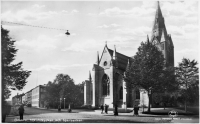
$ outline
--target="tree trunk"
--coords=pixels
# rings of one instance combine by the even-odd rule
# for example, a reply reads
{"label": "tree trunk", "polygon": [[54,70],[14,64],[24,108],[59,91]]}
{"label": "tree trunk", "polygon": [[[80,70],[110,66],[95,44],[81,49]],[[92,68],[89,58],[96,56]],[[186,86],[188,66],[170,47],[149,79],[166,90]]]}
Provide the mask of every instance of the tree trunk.
{"label": "tree trunk", "polygon": [[150,108],[151,98],[151,94],[148,94],[149,101],[148,106],[148,112],[150,112]]}
{"label": "tree trunk", "polygon": [[187,101],[185,99],[185,113],[187,113]]}
{"label": "tree trunk", "polygon": [[187,111],[187,80],[186,82],[186,87],[185,100],[185,114]]}

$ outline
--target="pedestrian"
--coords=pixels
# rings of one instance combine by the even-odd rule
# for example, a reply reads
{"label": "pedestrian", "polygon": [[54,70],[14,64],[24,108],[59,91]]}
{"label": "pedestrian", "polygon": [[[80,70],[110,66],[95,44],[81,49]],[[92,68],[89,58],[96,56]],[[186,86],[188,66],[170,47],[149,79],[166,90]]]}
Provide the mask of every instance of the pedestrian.
{"label": "pedestrian", "polygon": [[104,108],[103,103],[101,106],[101,110],[102,110],[101,114],[103,114]]}
{"label": "pedestrian", "polygon": [[114,114],[116,116],[118,116],[118,108],[117,104],[115,105]]}
{"label": "pedestrian", "polygon": [[137,116],[138,116],[139,106],[135,105],[134,108],[134,115]]}
{"label": "pedestrian", "polygon": [[60,113],[61,109],[60,104],[58,107],[58,110]]}
{"label": "pedestrian", "polygon": [[22,104],[18,109],[19,110],[20,120],[23,120],[24,108]]}
{"label": "pedestrian", "polygon": [[108,105],[105,104],[105,113],[108,114]]}

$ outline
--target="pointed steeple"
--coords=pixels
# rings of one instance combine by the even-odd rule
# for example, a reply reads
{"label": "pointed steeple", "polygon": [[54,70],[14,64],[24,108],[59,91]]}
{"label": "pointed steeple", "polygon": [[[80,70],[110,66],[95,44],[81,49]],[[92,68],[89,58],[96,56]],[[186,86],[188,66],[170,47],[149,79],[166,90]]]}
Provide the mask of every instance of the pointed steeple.
{"label": "pointed steeple", "polygon": [[129,67],[130,62],[129,58],[128,60],[127,67]]}
{"label": "pointed steeple", "polygon": [[97,50],[97,59],[96,64],[99,65],[99,52]]}
{"label": "pointed steeple", "polygon": [[129,58],[126,66],[126,71],[124,72],[124,76],[126,76],[126,72],[130,71],[129,70],[130,65],[130,61]]}
{"label": "pointed steeple", "polygon": [[116,48],[114,44],[114,51],[113,56],[113,60],[117,60],[117,57]]}
{"label": "pointed steeple", "polygon": [[157,18],[162,17],[162,13],[160,7],[159,1],[157,1],[157,6],[156,13],[155,17]]}
{"label": "pointed steeple", "polygon": [[158,0],[157,4],[156,13],[155,14],[155,18],[152,30],[152,32],[151,41],[152,43],[155,38],[158,40],[159,43],[161,39],[162,31],[164,31],[164,34],[167,34],[167,32],[164,21],[164,18],[162,14],[159,2]]}
{"label": "pointed steeple", "polygon": [[147,34],[147,43],[149,43],[149,38]]}
{"label": "pointed steeple", "polygon": [[92,80],[90,70],[89,73],[89,81],[91,81]]}

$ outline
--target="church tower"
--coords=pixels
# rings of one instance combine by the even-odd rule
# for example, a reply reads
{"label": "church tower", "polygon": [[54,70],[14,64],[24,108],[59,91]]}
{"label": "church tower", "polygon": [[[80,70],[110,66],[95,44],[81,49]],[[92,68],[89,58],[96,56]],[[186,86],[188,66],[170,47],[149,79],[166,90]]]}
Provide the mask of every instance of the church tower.
{"label": "church tower", "polygon": [[174,66],[174,47],[172,39],[170,34],[167,33],[167,30],[165,24],[164,18],[162,14],[160,6],[159,1],[157,3],[156,14],[155,12],[155,17],[152,30],[151,41],[152,42],[157,46],[159,50],[161,50],[163,54],[165,59],[165,63],[166,67],[172,66],[173,68]]}

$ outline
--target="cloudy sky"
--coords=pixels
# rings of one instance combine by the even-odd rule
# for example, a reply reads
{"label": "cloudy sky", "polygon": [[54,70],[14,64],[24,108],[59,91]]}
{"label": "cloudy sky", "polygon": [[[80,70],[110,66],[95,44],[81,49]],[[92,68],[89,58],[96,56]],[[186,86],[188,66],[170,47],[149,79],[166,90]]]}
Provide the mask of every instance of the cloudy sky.
{"label": "cloudy sky", "polygon": [[[156,9],[156,1],[125,1],[117,1],[119,2],[111,1],[59,1],[61,2],[53,1],[49,2],[45,1],[37,1],[33,2],[27,1],[1,1],[1,21],[5,21],[36,26],[68,30],[71,34],[70,36],[64,35],[65,31],[34,27],[3,23],[3,28],[4,28],[10,31],[10,35],[16,42],[16,48],[19,49],[14,63],[23,62],[23,69],[32,71],[27,84],[22,91],[18,91],[12,92],[12,96],[18,93],[26,92],[31,89],[40,84],[45,84],[54,80],[57,74],[61,73],[70,75],[74,80],[76,84],[80,83],[88,78],[89,73],[92,69],[92,64],[96,62],[97,51],[101,54],[106,42],[109,48],[113,49],[115,44],[117,51],[128,56],[134,56],[141,42],[146,40],[147,35],[151,35],[152,27]],[[192,1],[161,1],[160,3],[161,9],[165,19],[165,23],[168,34],[171,34],[174,45],[175,67],[180,62],[183,57],[198,60],[198,1]]]}

